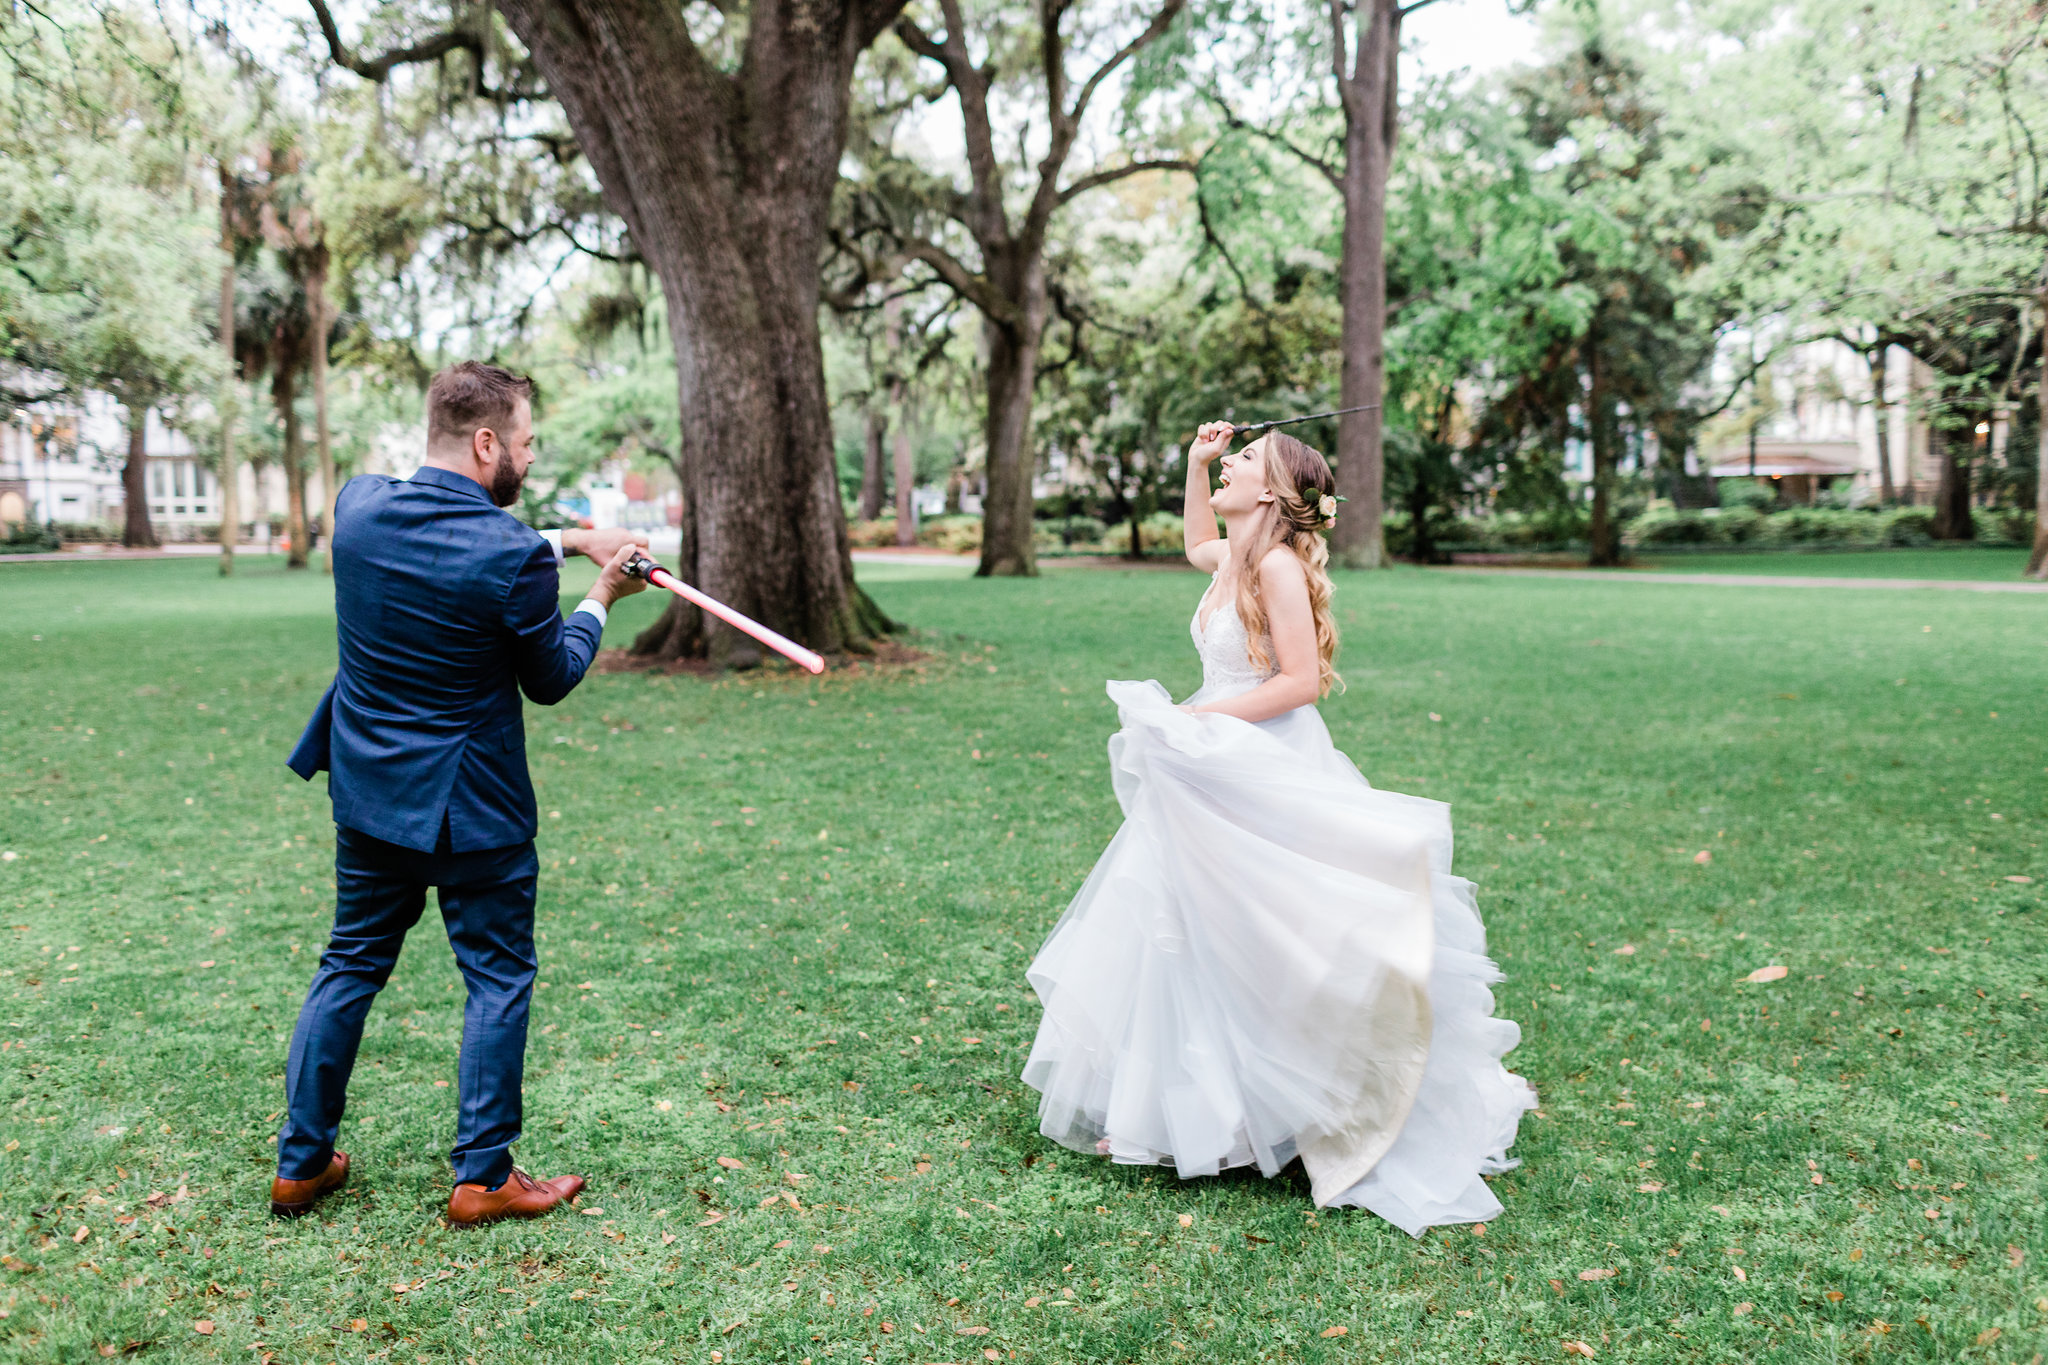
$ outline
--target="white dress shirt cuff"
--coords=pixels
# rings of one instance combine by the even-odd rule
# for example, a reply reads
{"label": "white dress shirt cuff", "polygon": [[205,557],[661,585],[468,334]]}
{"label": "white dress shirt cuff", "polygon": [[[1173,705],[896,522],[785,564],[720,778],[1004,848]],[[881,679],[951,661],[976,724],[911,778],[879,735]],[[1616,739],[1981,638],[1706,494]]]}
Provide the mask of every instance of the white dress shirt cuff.
{"label": "white dress shirt cuff", "polygon": [[550,545],[559,568],[564,563],[565,555],[562,540],[562,531],[558,530],[544,530],[539,532],[540,536]]}
{"label": "white dress shirt cuff", "polygon": [[595,617],[601,629],[605,626],[608,616],[606,607],[594,599],[586,598],[575,607],[575,612],[588,613]]}

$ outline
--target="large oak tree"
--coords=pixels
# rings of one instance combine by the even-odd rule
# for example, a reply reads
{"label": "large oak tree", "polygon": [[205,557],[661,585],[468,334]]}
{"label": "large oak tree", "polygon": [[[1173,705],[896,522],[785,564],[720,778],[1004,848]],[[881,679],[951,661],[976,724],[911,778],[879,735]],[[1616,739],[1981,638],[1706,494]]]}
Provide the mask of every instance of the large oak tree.
{"label": "large oak tree", "polygon": [[[508,0],[499,8],[565,116],[610,208],[626,225],[636,250],[662,280],[678,372],[685,513],[679,571],[715,596],[822,651],[863,647],[889,623],[855,585],[835,471],[818,323],[821,251],[847,125],[849,90],[857,56],[896,19],[904,0],[770,0],[684,7],[669,0]],[[371,80],[386,80],[395,67],[469,52],[481,70],[491,43],[487,9],[469,10],[447,31],[368,58],[349,50],[323,0],[311,0],[337,63]],[[716,662],[741,665],[760,658],[753,641],[676,602],[634,649],[663,657],[705,653]]]}

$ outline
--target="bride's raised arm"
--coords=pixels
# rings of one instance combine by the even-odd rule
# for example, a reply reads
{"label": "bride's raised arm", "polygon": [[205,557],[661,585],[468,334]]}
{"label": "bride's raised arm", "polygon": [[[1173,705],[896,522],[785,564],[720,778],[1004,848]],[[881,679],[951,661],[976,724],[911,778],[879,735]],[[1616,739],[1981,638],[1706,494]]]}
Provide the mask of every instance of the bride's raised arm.
{"label": "bride's raised arm", "polygon": [[1228,552],[1226,540],[1218,535],[1215,515],[1211,509],[1209,464],[1228,448],[1235,430],[1228,421],[1203,424],[1187,452],[1186,494],[1184,516],[1184,543],[1186,556],[1193,565],[1214,575],[1224,563]]}
{"label": "bride's raised arm", "polygon": [[1224,714],[1254,723],[1268,720],[1301,706],[1314,704],[1321,695],[1320,656],[1306,570],[1296,552],[1284,545],[1269,550],[1255,570],[1278,672],[1258,686],[1241,694],[1212,701],[1191,709],[1196,713]]}

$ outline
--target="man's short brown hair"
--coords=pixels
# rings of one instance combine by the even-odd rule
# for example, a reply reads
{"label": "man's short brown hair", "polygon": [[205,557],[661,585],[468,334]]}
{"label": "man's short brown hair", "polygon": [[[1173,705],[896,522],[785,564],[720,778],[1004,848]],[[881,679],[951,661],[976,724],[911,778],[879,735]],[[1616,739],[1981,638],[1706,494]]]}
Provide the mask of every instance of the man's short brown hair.
{"label": "man's short brown hair", "polygon": [[430,444],[446,439],[468,441],[478,429],[488,428],[504,436],[521,397],[531,405],[538,391],[533,380],[498,366],[476,361],[467,361],[446,368],[433,377],[427,393],[428,439]]}

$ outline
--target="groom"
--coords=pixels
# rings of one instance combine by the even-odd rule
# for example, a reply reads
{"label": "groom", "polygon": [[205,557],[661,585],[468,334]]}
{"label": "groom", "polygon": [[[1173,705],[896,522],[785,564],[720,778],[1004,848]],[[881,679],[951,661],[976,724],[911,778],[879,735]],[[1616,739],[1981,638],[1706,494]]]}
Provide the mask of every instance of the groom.
{"label": "groom", "polygon": [[[297,1021],[286,1071],[287,1108],[270,1202],[275,1216],[299,1216],[348,1179],[349,1158],[334,1147],[364,1022],[433,886],[466,988],[450,1223],[459,1227],[543,1214],[583,1188],[580,1176],[535,1180],[513,1166],[510,1150],[520,1135],[522,1074],[529,1002],[535,975],[536,807],[526,765],[520,694],[552,706],[576,687],[597,649],[609,606],[646,585],[621,571],[643,537],[620,531],[535,532],[501,509],[515,503],[532,459],[532,382],[495,366],[466,361],[436,374],[427,393],[427,461],[409,480],[359,476],[339,492],[331,542],[339,643],[339,670],[288,763],[304,779],[326,768],[336,828],[336,923]],[[565,622],[560,612],[558,569],[565,551],[585,554],[605,565],[595,586]]]}

